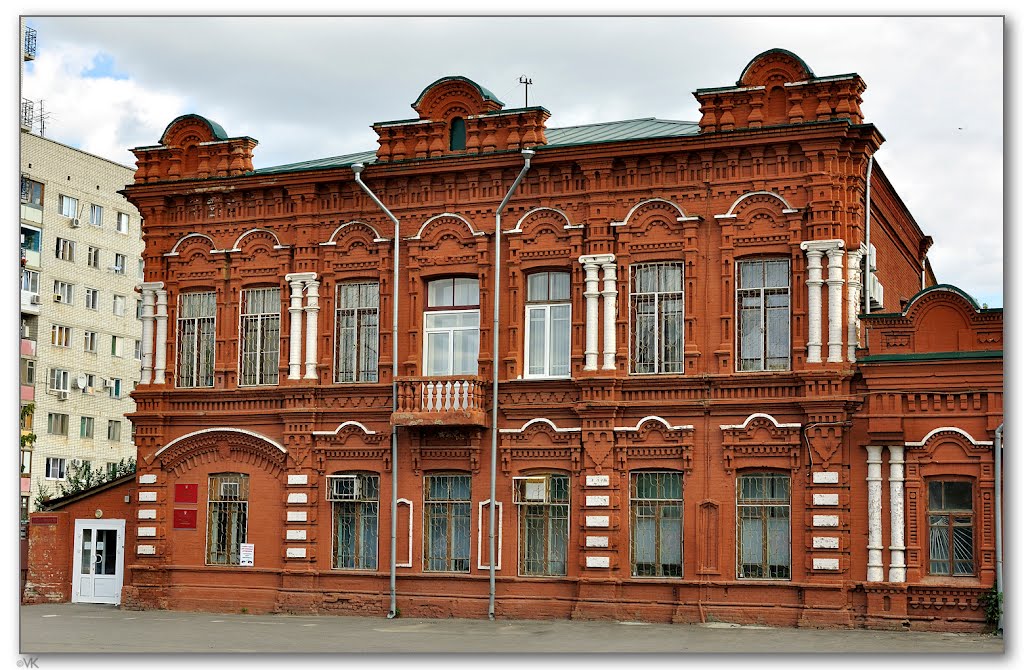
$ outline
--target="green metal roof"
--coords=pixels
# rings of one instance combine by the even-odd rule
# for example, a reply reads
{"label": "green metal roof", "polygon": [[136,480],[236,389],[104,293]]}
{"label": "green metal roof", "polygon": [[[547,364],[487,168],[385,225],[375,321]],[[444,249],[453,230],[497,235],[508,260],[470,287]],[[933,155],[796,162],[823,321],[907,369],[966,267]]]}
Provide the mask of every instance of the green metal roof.
{"label": "green metal roof", "polygon": [[178,117],[169,123],[165,130],[161,135],[161,144],[169,129],[175,124],[182,120],[190,118],[195,119],[204,123],[209,127],[212,133],[217,140],[225,140],[229,139],[227,133],[220,124],[198,114],[186,114]]}
{"label": "green metal roof", "polygon": [[804,69],[811,80],[817,78],[812,70],[803,59],[794,53],[786,49],[780,48],[771,48],[753,57],[744,68],[736,84],[738,86],[743,86],[742,82],[748,71],[753,64],[760,59],[770,54],[777,53],[789,56],[798,62]]}
{"label": "green metal roof", "polygon": [[[543,150],[582,145],[697,135],[699,131],[699,124],[692,122],[646,118],[640,119],[574,126],[563,128],[548,128],[545,132],[549,144],[532,147],[538,150]],[[257,169],[246,174],[260,176],[306,171],[344,168],[356,163],[371,164],[375,162],[375,150]]]}
{"label": "green metal roof", "polygon": [[975,311],[979,313],[993,313],[1002,312],[1003,308],[988,308],[979,306],[975,299],[957,286],[950,284],[937,284],[923,289],[910,298],[901,312],[875,312],[868,314],[861,314],[860,319],[875,319],[901,317],[906,316],[913,304],[922,297],[933,292],[951,292],[959,295],[966,300]]}
{"label": "green metal roof", "polygon": [[880,354],[865,356],[857,360],[858,363],[910,362],[937,360],[958,360],[991,359],[1003,358],[1003,350],[979,350],[975,351],[941,352],[934,352],[906,354]]}
{"label": "green metal roof", "polygon": [[440,83],[446,81],[463,81],[468,83],[475,87],[480,93],[484,99],[493,101],[500,105],[504,106],[504,103],[499,99],[490,91],[464,76],[446,76],[440,78],[427,86],[423,90],[412,105],[415,108],[420,102],[428,90]]}

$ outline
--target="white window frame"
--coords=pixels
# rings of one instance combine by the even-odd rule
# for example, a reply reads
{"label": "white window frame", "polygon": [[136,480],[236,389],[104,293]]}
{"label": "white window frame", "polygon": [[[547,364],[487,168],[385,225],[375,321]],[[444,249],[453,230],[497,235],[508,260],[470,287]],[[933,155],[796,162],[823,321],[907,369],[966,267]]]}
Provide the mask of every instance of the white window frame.
{"label": "white window frame", "polygon": [[[270,386],[279,384],[281,343],[281,292],[279,286],[242,289],[239,306],[239,337],[238,386]],[[261,296],[262,309],[271,309],[277,311],[250,311],[252,297]]]}
{"label": "white window frame", "polygon": [[125,275],[126,271],[126,257],[124,254],[116,253],[114,255],[114,263],[112,267],[113,274],[121,275]]}
{"label": "white window frame", "polygon": [[127,296],[114,294],[112,304],[112,312],[114,316],[125,317]]}
{"label": "white window frame", "polygon": [[100,255],[101,249],[90,245],[87,249],[87,266],[98,269],[100,266]]}
{"label": "white window frame", "polygon": [[69,433],[70,416],[66,413],[56,412],[49,412],[47,418],[47,435],[53,435],[67,437]]}
{"label": "white window frame", "polygon": [[99,302],[99,290],[94,288],[86,287],[85,290],[85,305],[86,309],[97,310]]}
{"label": "white window frame", "polygon": [[[567,378],[571,376],[571,355],[572,313],[571,274],[567,271],[544,271],[527,275],[526,280],[527,287],[526,296],[524,336],[524,361],[523,374],[524,378]],[[532,322],[531,313],[542,313],[544,332],[543,336],[544,348],[541,364],[542,371],[538,373],[531,372],[535,355],[531,348]],[[553,344],[561,335],[566,338],[568,355],[565,366],[565,372],[556,374],[552,369],[551,355]],[[551,275],[564,274],[569,280],[569,293],[564,299],[550,300]],[[534,301],[530,297],[530,278],[538,275],[545,275],[548,280],[547,291],[548,298]],[[567,313],[566,318],[566,329],[564,334],[552,334],[552,309],[565,309]]]}
{"label": "white window frame", "polygon": [[[379,282],[348,282],[336,284],[334,383],[356,383],[360,382],[373,383],[378,381],[380,331]],[[351,319],[353,326],[344,328],[351,331],[354,345],[349,351],[343,351],[342,319]],[[343,298],[349,289],[354,289],[359,296],[356,306],[343,304]],[[363,306],[362,297],[365,292],[374,297],[375,304]],[[346,370],[342,370],[343,362],[347,362]]]}
{"label": "white window frame", "polygon": [[[734,320],[736,331],[735,367],[737,372],[789,371],[792,366],[792,301],[790,260],[788,257],[771,256],[737,260],[734,282],[735,291],[734,310]],[[768,344],[772,335],[768,329],[767,297],[786,295],[786,341],[785,346],[786,362],[784,367],[769,367],[767,363],[767,355]],[[759,300],[760,322],[759,340],[760,348],[760,363],[754,367],[744,367],[742,354],[744,342],[742,331],[742,301],[744,297],[755,297]],[[750,288],[740,288],[742,267],[746,265],[761,265],[762,277],[765,277],[764,266],[765,262],[785,262],[787,267],[787,286],[765,286]]]}
{"label": "white window frame", "polygon": [[107,434],[107,441],[120,442],[122,438],[122,431],[121,420],[108,419]]}
{"label": "white window frame", "polygon": [[[473,377],[477,375],[479,370],[480,330],[479,283],[478,277],[451,277],[428,281],[427,287],[427,309],[424,313],[423,324],[422,361],[422,371],[425,376],[452,376]],[[477,345],[472,370],[456,372],[454,367],[455,361],[455,333],[477,332]],[[448,333],[447,369],[444,374],[427,371],[430,351],[430,334]],[[464,315],[470,313],[476,313],[476,326],[437,327],[428,325],[433,318],[451,314]],[[453,283],[452,305],[432,305],[431,286],[449,281]],[[476,303],[459,304],[455,298],[455,287],[458,282],[473,281],[475,286]]]}
{"label": "white window frame", "polygon": [[60,194],[58,203],[61,216],[68,218],[78,218],[78,199],[67,195]]}
{"label": "white window frame", "polygon": [[58,324],[51,324],[51,346],[58,348],[70,348],[72,336],[72,327]]}
{"label": "white window frame", "polygon": [[[216,349],[216,292],[201,291],[184,293],[178,295],[176,341],[177,349],[176,384],[177,388],[210,388],[214,386],[215,376],[214,372]],[[198,316],[182,316],[186,311],[190,312],[196,311],[190,303],[213,307],[209,312],[203,312]]]}
{"label": "white window frame", "polygon": [[48,390],[53,392],[70,391],[70,373],[67,369],[59,368],[50,368],[48,378]]}
{"label": "white window frame", "polygon": [[35,270],[23,269],[22,272],[22,282],[21,286],[22,290],[32,294],[38,295],[39,291],[40,272]]}
{"label": "white window frame", "polygon": [[103,206],[94,203],[90,205],[90,211],[89,224],[97,227],[102,227],[103,221]]}
{"label": "white window frame", "polygon": [[108,388],[110,399],[121,399],[122,395],[122,380],[119,378],[114,378],[112,377],[107,379],[112,384]]}
{"label": "white window frame", "polygon": [[94,439],[95,417],[83,415],[80,418],[80,433],[79,437],[82,439]]}
{"label": "white window frame", "polygon": [[59,280],[54,280],[54,295],[61,295],[60,303],[69,305],[73,304],[74,294],[74,284],[73,284]]}
{"label": "white window frame", "polygon": [[[631,264],[629,275],[629,356],[630,374],[642,375],[655,374],[685,374],[685,348],[686,342],[685,331],[686,325],[685,264],[680,261],[667,261],[665,262],[648,262]],[[642,302],[653,301],[652,359],[650,363],[652,369],[637,370],[638,362],[637,350],[638,344],[637,306]],[[673,369],[666,370],[663,333],[665,329],[664,316],[661,309],[662,302],[670,298],[680,300],[680,307],[677,317],[679,321],[677,325],[680,333],[678,360],[671,361]],[[639,291],[636,287],[638,270],[654,267],[677,267],[679,272],[679,289],[674,291],[662,290],[660,286],[655,286],[653,291]]]}
{"label": "white window frame", "polygon": [[84,330],[83,347],[83,351],[87,353],[92,353],[94,354],[98,352],[98,334],[96,331]]}
{"label": "white window frame", "polygon": [[65,480],[67,473],[67,459],[62,457],[46,457],[45,476],[45,480],[56,481]]}
{"label": "white window frame", "polygon": [[134,340],[134,359],[141,361],[142,359],[142,340]]}
{"label": "white window frame", "polygon": [[123,212],[117,212],[116,225],[116,232],[123,234],[129,234],[130,218],[128,214]]}
{"label": "white window frame", "polygon": [[74,240],[59,237],[56,238],[55,253],[55,258],[61,260],[74,263],[75,259],[76,244]]}

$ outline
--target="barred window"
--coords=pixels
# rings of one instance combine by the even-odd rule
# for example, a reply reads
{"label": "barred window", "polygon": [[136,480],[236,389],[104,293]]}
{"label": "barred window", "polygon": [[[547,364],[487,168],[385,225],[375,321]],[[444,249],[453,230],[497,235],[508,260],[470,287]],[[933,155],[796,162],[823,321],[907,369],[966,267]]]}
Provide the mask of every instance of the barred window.
{"label": "barred window", "polygon": [[637,264],[630,266],[630,296],[631,372],[640,374],[683,373],[684,312],[683,263],[659,263]]}
{"label": "barred window", "polygon": [[379,501],[379,476],[372,474],[342,474],[328,477],[328,497],[332,504],[333,526],[333,551],[332,567],[336,569],[354,569],[377,570]]}
{"label": "barred window", "polygon": [[221,473],[209,477],[207,536],[207,564],[222,565],[240,565],[240,545],[246,542],[249,492],[249,475],[234,473]]}
{"label": "barred window", "polygon": [[281,305],[279,288],[259,288],[242,290],[241,340],[241,359],[239,385],[259,385],[274,384],[278,383],[280,350],[280,321]]}
{"label": "barred window", "polygon": [[424,479],[424,527],[424,571],[470,572],[470,527],[471,511],[470,498],[471,476],[465,475],[444,474],[440,475],[427,475]]}
{"label": "barred window", "polygon": [[682,577],[683,482],[681,473],[667,472],[632,472],[630,479],[631,575],[645,577]]}
{"label": "barred window", "polygon": [[740,476],[737,481],[738,557],[738,577],[758,579],[790,579],[791,532],[790,527],[790,479],[788,475],[773,473],[753,473]]}
{"label": "barred window", "polygon": [[936,575],[966,576],[974,574],[974,543],[973,488],[970,481],[928,481],[929,555],[929,574]]}
{"label": "barred window", "polygon": [[566,576],[569,512],[569,476],[553,474],[514,478],[514,496],[519,512],[519,574],[529,576]]}
{"label": "barred window", "polygon": [[790,265],[788,259],[762,259],[737,262],[736,298],[737,344],[738,371],[750,371],[788,370],[790,366]]}
{"label": "barred window", "polygon": [[570,319],[571,313],[570,290],[570,274],[566,272],[539,272],[527,276],[526,330],[525,334],[526,348],[525,372],[527,377],[545,377],[568,376],[570,372]]}
{"label": "barred window", "polygon": [[374,382],[378,381],[379,307],[379,283],[367,283],[336,284],[336,339],[335,382]]}
{"label": "barred window", "polygon": [[187,293],[179,296],[177,315],[178,326],[177,330],[178,364],[177,386],[182,388],[195,387],[213,387],[214,380],[216,294],[212,292],[207,293]]}

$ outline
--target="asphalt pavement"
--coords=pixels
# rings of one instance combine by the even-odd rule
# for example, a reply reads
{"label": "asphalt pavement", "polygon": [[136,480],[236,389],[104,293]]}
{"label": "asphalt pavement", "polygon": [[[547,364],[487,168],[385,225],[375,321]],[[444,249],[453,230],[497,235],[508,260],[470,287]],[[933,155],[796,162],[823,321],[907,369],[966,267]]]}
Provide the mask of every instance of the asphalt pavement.
{"label": "asphalt pavement", "polygon": [[639,653],[771,653],[1003,654],[1003,638],[995,635],[907,631],[829,630],[777,628],[716,623],[696,625],[550,620],[409,619],[403,618],[222,614],[154,610],[130,611],[107,605],[77,604],[21,605],[20,610],[20,654],[41,655],[37,667],[45,667],[46,653],[155,653],[184,652],[205,654],[267,652],[290,654],[305,652],[325,653],[400,652],[433,653],[531,652],[556,653]]}

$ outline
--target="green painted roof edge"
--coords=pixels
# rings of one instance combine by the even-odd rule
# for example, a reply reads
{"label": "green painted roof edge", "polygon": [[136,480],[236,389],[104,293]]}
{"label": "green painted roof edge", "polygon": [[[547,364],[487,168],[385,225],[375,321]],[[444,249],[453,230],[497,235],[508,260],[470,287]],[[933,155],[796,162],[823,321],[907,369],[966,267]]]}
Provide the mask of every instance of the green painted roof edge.
{"label": "green painted roof edge", "polygon": [[914,303],[926,294],[937,291],[950,292],[956,293],[968,301],[975,311],[981,314],[995,313],[1004,311],[1002,307],[992,308],[984,308],[980,307],[975,299],[957,286],[950,284],[937,284],[921,290],[909,299],[906,305],[901,312],[890,312],[863,314],[859,315],[861,319],[905,317],[908,312]]}
{"label": "green painted roof edge", "polygon": [[981,351],[949,352],[919,353],[911,354],[883,354],[871,355],[857,359],[857,363],[909,362],[949,360],[996,359],[1003,359],[1003,350],[983,350]]}
{"label": "green painted roof edge", "polygon": [[189,113],[180,116],[171,121],[160,136],[161,145],[164,144],[164,139],[167,133],[174,124],[182,120],[189,118],[193,118],[201,121],[208,126],[216,139],[221,140],[225,140],[230,139],[222,126],[216,122],[209,119],[201,115],[193,113]]}
{"label": "green painted roof edge", "polygon": [[753,57],[747,64],[741,72],[741,74],[736,84],[738,86],[743,86],[742,81],[750,68],[757,60],[769,54],[775,53],[779,53],[787,55],[795,59],[807,72],[810,79],[818,79],[813,71],[802,58],[787,49],[781,48],[771,48]]}
{"label": "green painted roof edge", "polygon": [[485,99],[489,99],[503,106],[506,104],[496,97],[492,92],[476,83],[472,80],[464,76],[456,75],[452,75],[439,78],[424,88],[412,105],[415,108],[420,102],[428,90],[440,83],[446,81],[464,81],[474,86]]}

